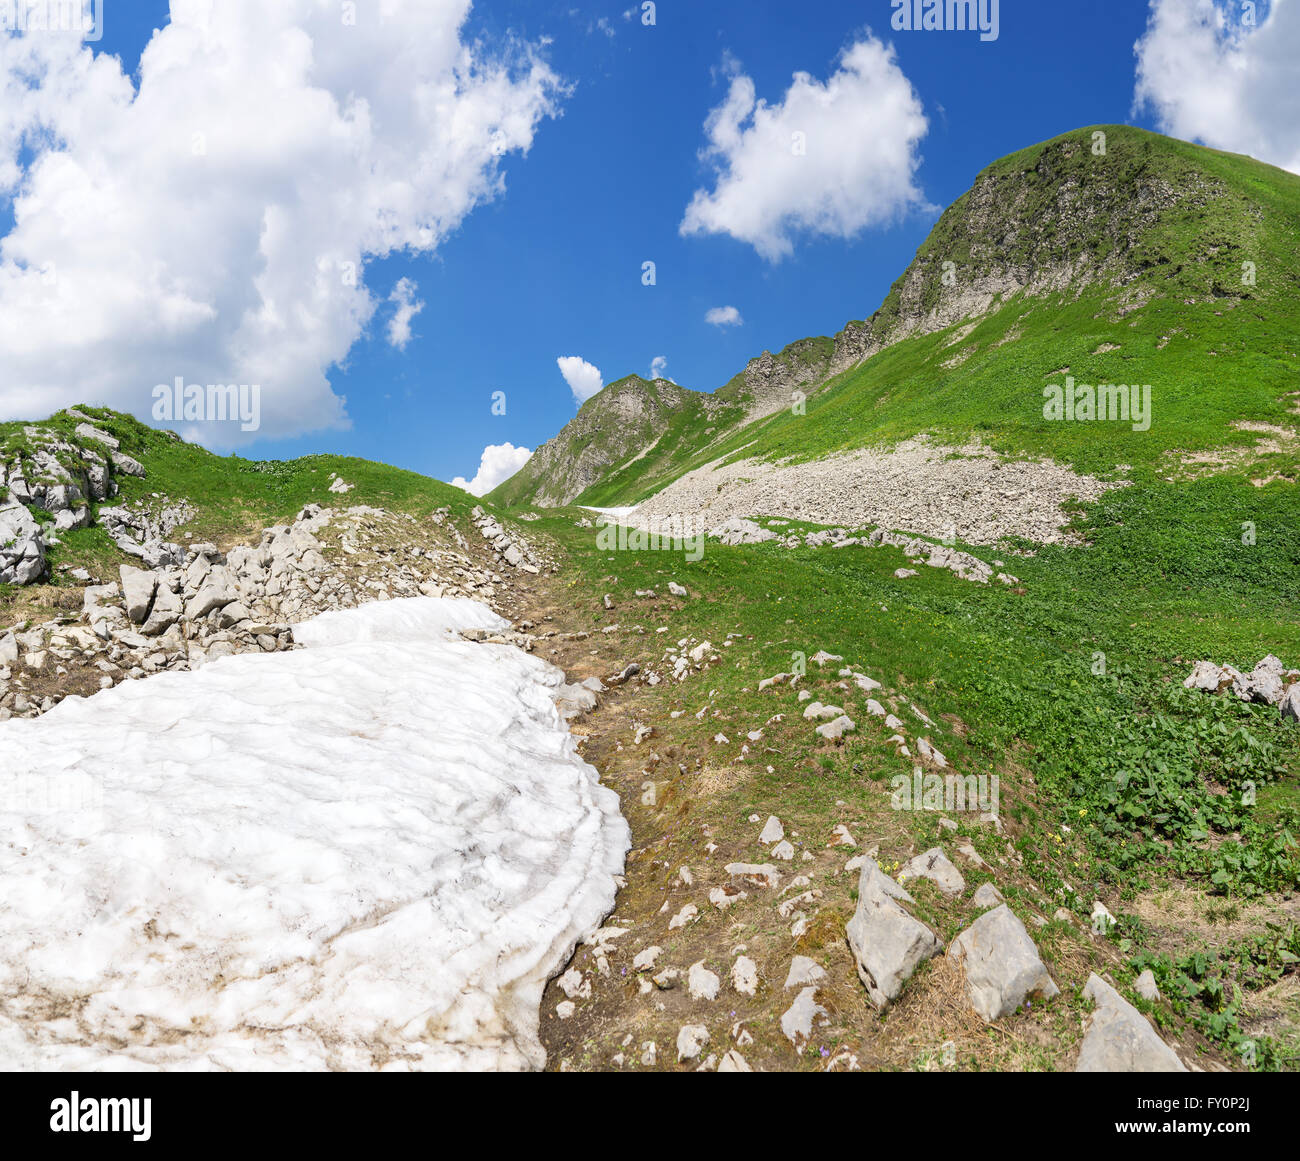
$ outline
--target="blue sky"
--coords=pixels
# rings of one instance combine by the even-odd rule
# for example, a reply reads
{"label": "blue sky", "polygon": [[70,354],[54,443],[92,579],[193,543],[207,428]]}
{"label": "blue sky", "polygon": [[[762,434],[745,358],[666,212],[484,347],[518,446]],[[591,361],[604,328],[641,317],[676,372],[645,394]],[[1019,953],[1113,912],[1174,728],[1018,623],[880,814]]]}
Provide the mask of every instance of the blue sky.
{"label": "blue sky", "polygon": [[[325,370],[331,390],[345,399],[350,427],[313,431],[310,411],[301,419],[302,434],[255,440],[240,453],[263,459],[329,451],[381,460],[445,479],[474,475],[484,446],[508,443],[535,448],[574,415],[577,404],[555,361],[573,355],[599,367],[606,383],[666,359],[664,373],[686,387],[714,391],[758,353],[809,335],[828,334],[875,309],[945,206],[994,158],[1073,128],[1109,121],[1196,130],[1195,97],[1163,90],[1135,117],[1136,43],[1147,29],[1150,10],[1135,0],[1001,0],[999,39],[984,43],[972,32],[893,32],[889,0],[660,2],[653,28],[642,25],[639,4],[479,0],[459,34],[463,43],[534,45],[566,88],[553,99],[558,116],[538,118],[527,153],[511,152],[503,159],[504,192],[470,210],[432,253],[403,250],[367,260],[362,278],[377,301],[408,278],[423,309],[411,319],[411,339],[399,348],[389,338],[392,303],[381,302],[341,361]],[[728,233],[680,233],[691,197],[717,184],[716,166],[700,157],[707,116],[727,96],[733,76],[751,77],[758,98],[780,104],[798,70],[820,83],[835,73],[840,52],[867,39],[869,29],[891,46],[929,126],[914,142],[913,193],[881,222],[857,231],[790,231],[791,253],[776,259]],[[169,22],[166,3],[109,3],[98,52],[117,56],[130,77],[152,32]],[[710,326],[707,311],[734,305],[743,325]],[[871,128],[842,142],[846,152],[869,147]],[[0,236],[13,228],[12,203],[0,200]],[[643,286],[642,263],[656,263],[656,286]],[[1259,139],[1274,142],[1278,132],[1255,118]],[[505,415],[493,414],[493,392],[505,392]],[[1255,141],[1242,129],[1243,152]]]}

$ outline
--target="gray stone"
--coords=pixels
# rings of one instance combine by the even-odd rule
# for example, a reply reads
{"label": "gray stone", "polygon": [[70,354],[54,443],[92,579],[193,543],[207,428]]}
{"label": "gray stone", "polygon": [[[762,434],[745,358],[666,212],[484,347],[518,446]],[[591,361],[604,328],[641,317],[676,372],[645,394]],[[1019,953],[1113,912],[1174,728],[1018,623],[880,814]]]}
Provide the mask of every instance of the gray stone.
{"label": "gray stone", "polygon": [[856,723],[846,715],[841,714],[833,720],[817,727],[815,733],[828,740],[835,741],[843,738],[845,734],[853,732],[856,728]]}
{"label": "gray stone", "polygon": [[817,962],[807,956],[797,955],[793,960],[784,985],[784,989],[814,985],[825,979],[827,973]]}
{"label": "gray stone", "polygon": [[1145,999],[1151,1002],[1157,1002],[1162,998],[1153,973],[1151,969],[1145,969],[1137,978],[1134,985],[1136,992]]}
{"label": "gray stone", "polygon": [[40,526],[25,506],[13,500],[0,501],[0,584],[27,585],[38,579],[45,571],[45,540]]}
{"label": "gray stone", "polygon": [[1082,994],[1096,1004],[1076,1065],[1075,1072],[1186,1072],[1186,1067],[1169,1046],[1165,1044],[1142,1014],[1099,976],[1091,974]]}
{"label": "gray stone", "polygon": [[152,571],[142,570],[124,564],[120,569],[121,582],[128,616],[134,624],[141,625],[147,620],[154,598],[158,582],[157,574]]}
{"label": "gray stone", "polygon": [[816,987],[806,987],[799,994],[792,1005],[781,1017],[781,1028],[783,1033],[800,1051],[811,1038],[813,1021],[817,1016],[826,1014],[826,1009],[816,1002]]}
{"label": "gray stone", "polygon": [[196,620],[205,616],[214,609],[220,609],[236,600],[237,594],[226,585],[220,582],[206,581],[186,607],[185,616],[190,620]]}
{"label": "gray stone", "polygon": [[688,973],[688,990],[692,999],[713,1001],[717,997],[721,984],[719,976],[715,973],[709,970],[702,960],[690,966]]}
{"label": "gray stone", "polygon": [[83,438],[87,438],[105,445],[111,449],[116,450],[120,447],[120,441],[108,433],[88,423],[80,423],[75,430],[77,435]]}
{"label": "gray stone", "polygon": [[703,1025],[687,1025],[680,1028],[676,1042],[679,1062],[690,1060],[698,1057],[703,1047],[709,1040],[709,1033]]}
{"label": "gray stone", "polygon": [[1300,722],[1300,682],[1289,685],[1280,703],[1280,716],[1283,721]]}
{"label": "gray stone", "polygon": [[1040,957],[1036,946],[1021,922],[1005,903],[981,916],[968,928],[955,938],[948,952],[949,957],[964,967],[968,996],[975,1011],[987,1022],[1013,1014],[1028,997],[1050,998],[1060,993]]}
{"label": "gray stone", "polygon": [[717,1068],[717,1073],[752,1073],[752,1069],[737,1049],[731,1049],[724,1055]]}
{"label": "gray stone", "polygon": [[725,865],[725,871],[734,881],[739,880],[738,885],[746,885],[762,889],[774,889],[780,885],[781,873],[774,864],[750,864],[737,862]]}
{"label": "gray stone", "polygon": [[1282,699],[1285,688],[1283,682],[1284,667],[1280,659],[1271,654],[1260,660],[1250,674],[1240,676],[1234,683],[1234,691],[1241,700],[1251,701],[1262,704],[1277,705]]}
{"label": "gray stone", "polygon": [[899,872],[899,881],[905,881],[910,878],[924,878],[933,881],[942,893],[949,896],[955,896],[965,889],[965,881],[959,870],[947,858],[941,848],[936,847],[910,860]]}
{"label": "gray stone", "polygon": [[865,856],[860,871],[858,908],[845,929],[859,974],[873,1004],[882,1010],[894,1001],[917,966],[943,949],[942,941],[926,926],[905,910],[901,904],[914,901],[905,889],[883,874],[874,860]]}
{"label": "gray stone", "polygon": [[145,468],[137,461],[131,457],[121,452],[112,452],[111,457],[114,465],[118,471],[124,474],[143,479],[147,474]]}
{"label": "gray stone", "polygon": [[148,617],[140,629],[141,633],[146,636],[157,636],[166,632],[180,620],[183,612],[181,599],[165,584],[160,583],[157,588],[152,607]]}

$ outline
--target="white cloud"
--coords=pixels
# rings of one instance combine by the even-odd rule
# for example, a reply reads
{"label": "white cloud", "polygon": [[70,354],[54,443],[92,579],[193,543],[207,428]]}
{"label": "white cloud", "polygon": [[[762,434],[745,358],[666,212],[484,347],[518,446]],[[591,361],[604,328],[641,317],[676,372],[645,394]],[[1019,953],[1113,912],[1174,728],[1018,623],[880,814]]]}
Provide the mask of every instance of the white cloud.
{"label": "white cloud", "polygon": [[720,327],[735,326],[743,326],[743,319],[739,311],[736,307],[729,305],[728,306],[712,308],[706,313],[705,320],[709,324]]}
{"label": "white cloud", "polygon": [[600,391],[603,385],[602,372],[596,367],[576,355],[557,358],[557,365],[573,393],[575,400],[579,406]]}
{"label": "white cloud", "polygon": [[152,36],[139,61],[138,88],[113,57],[98,54],[68,35],[0,36],[0,198],[12,194],[15,226],[0,243],[0,419],[39,416],[76,401],[103,402],[149,417],[152,387],[181,375],[190,383],[257,383],[262,387],[264,437],[348,424],[344,403],[325,378],[363,333],[377,305],[363,281],[364,260],[401,251],[432,253],[475,207],[503,191],[503,158],[529,150],[541,120],[556,113],[565,88],[530,46],[514,43],[497,52],[460,38],[470,0],[389,0],[359,7],[355,25],[343,23],[338,5],[310,0],[172,0],[172,22]]}
{"label": "white cloud", "polygon": [[754,81],[733,66],[728,97],[711,112],[704,126],[708,141],[700,156],[717,170],[714,190],[697,189],[679,229],[683,235],[721,233],[749,243],[765,258],[773,262],[792,253],[794,236],[800,232],[849,239],[868,226],[888,223],[925,200],[913,180],[919,160],[916,147],[929,128],[919,98],[897,63],[893,48],[868,35],[842,52],[835,72],[824,82],[798,71],[781,102],[773,105],[756,97]]}
{"label": "white cloud", "polygon": [[404,349],[412,337],[411,322],[413,317],[423,311],[425,303],[415,298],[415,293],[419,286],[412,280],[404,277],[398,281],[389,297],[389,302],[396,305],[396,309],[389,320],[387,333],[389,344],[398,349]]}
{"label": "white cloud", "polygon": [[476,496],[482,496],[517,473],[527,462],[533,453],[527,447],[516,447],[508,442],[500,445],[490,445],[484,448],[477,473],[471,481],[459,476],[451,481],[452,485],[460,488]]}
{"label": "white cloud", "polygon": [[669,382],[676,382],[667,375],[667,367],[668,363],[667,356],[655,356],[652,361],[649,378],[653,381],[659,379],[663,379]]}
{"label": "white cloud", "polygon": [[1212,147],[1247,154],[1295,172],[1300,172],[1300,87],[1296,80],[1296,61],[1300,54],[1300,5],[1294,0],[1274,0],[1271,5],[1258,4],[1259,22],[1255,27],[1241,24],[1241,4],[1221,5],[1208,0],[1151,0],[1147,29],[1134,48],[1137,55],[1135,111],[1151,108],[1162,130],[1176,137],[1198,140]]}

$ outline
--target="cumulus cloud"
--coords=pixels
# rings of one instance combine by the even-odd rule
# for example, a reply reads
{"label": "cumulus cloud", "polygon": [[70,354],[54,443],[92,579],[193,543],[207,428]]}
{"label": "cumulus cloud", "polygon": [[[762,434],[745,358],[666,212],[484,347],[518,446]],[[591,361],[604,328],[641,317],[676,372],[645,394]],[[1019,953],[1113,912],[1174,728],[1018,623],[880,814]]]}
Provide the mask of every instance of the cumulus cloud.
{"label": "cumulus cloud", "polygon": [[843,51],[834,72],[824,82],[798,71],[782,100],[774,105],[756,97],[755,83],[734,65],[727,97],[705,121],[706,145],[699,156],[716,170],[714,189],[696,191],[679,229],[682,234],[726,234],[752,245],[766,259],[774,262],[792,253],[795,236],[801,233],[849,239],[868,226],[887,223],[925,202],[913,179],[919,160],[917,146],[929,128],[919,98],[896,61],[894,50],[869,34]]}
{"label": "cumulus cloud", "polygon": [[451,481],[452,485],[460,488],[476,496],[483,496],[518,472],[528,461],[533,453],[527,447],[516,447],[508,442],[500,445],[489,445],[484,448],[477,473],[470,481],[458,476]]}
{"label": "cumulus cloud", "polygon": [[1255,6],[1255,23],[1243,23],[1244,6],[1204,0],[1151,0],[1147,29],[1134,48],[1137,56],[1135,111],[1151,108],[1162,131],[1181,138],[1198,140],[1212,147],[1247,154],[1300,174],[1300,86],[1296,82],[1296,60],[1300,53],[1300,5],[1294,0],[1273,0],[1273,4]]}
{"label": "cumulus cloud", "polygon": [[405,348],[412,336],[411,325],[412,318],[424,310],[425,302],[415,299],[415,293],[419,286],[412,280],[404,277],[398,281],[389,297],[389,302],[394,304],[396,308],[388,323],[387,333],[389,344],[400,350]]}
{"label": "cumulus cloud", "polygon": [[[0,198],[13,196],[14,226],[0,243],[0,419],[37,416],[76,401],[101,402],[149,417],[152,387],[181,375],[190,383],[256,383],[262,388],[262,436],[283,436],[347,423],[344,401],[331,391],[326,375],[362,335],[378,304],[364,284],[364,262],[399,251],[431,254],[476,206],[502,193],[506,155],[527,152],[543,119],[556,114],[566,89],[532,46],[514,43],[493,49],[461,39],[470,0],[394,0],[358,7],[355,23],[346,22],[338,5],[308,0],[171,0],[172,22],[152,36],[140,59],[137,80],[73,35],[0,35]],[[213,444],[237,438],[238,431],[208,436]]]}
{"label": "cumulus cloud", "polygon": [[576,355],[557,358],[557,365],[573,393],[575,400],[579,406],[600,391],[603,385],[602,372],[597,368]]}
{"label": "cumulus cloud", "polygon": [[661,355],[653,358],[650,370],[650,379],[653,380],[663,379],[669,382],[675,382],[667,374],[667,368],[668,362],[667,357]]}
{"label": "cumulus cloud", "polygon": [[736,307],[730,305],[711,309],[706,313],[705,322],[718,327],[737,326],[743,325],[743,319],[739,311]]}

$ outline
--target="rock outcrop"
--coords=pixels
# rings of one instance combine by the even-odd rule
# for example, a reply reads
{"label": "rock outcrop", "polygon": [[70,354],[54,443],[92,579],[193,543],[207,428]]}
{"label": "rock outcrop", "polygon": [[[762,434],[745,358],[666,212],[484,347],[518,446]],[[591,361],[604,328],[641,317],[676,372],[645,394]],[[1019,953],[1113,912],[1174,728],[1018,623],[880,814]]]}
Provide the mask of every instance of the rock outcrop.
{"label": "rock outcrop", "polygon": [[1159,1036],[1144,1016],[1098,975],[1092,973],[1084,989],[1083,996],[1094,1002],[1095,1006],[1076,1066],[1076,1072],[1187,1072],[1186,1066]]}

